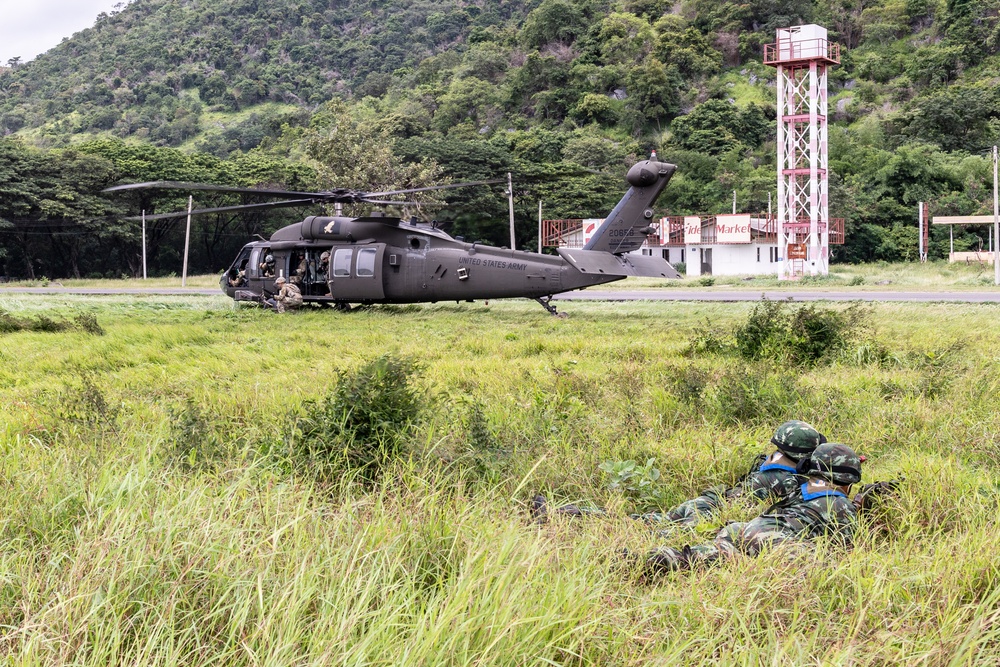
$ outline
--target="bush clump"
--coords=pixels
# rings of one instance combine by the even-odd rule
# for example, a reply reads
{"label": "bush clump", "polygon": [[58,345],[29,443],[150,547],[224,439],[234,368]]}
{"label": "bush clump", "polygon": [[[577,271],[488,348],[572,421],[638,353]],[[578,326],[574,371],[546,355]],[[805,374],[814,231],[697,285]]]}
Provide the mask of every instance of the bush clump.
{"label": "bush clump", "polygon": [[298,437],[295,450],[316,473],[326,476],[350,470],[364,481],[376,481],[389,463],[404,454],[407,438],[414,429],[425,403],[424,395],[415,384],[422,368],[413,360],[384,355],[365,364],[353,372],[340,372],[335,389],[323,399],[306,402],[304,416],[298,420]]}
{"label": "bush clump", "polygon": [[811,305],[794,308],[787,303],[762,299],[753,309],[744,323],[736,327],[730,336],[706,328],[697,330],[687,353],[732,353],[747,361],[778,360],[801,365],[812,365],[830,359],[865,337],[870,311],[856,304],[842,310],[823,308]]}
{"label": "bush clump", "polygon": [[93,314],[80,314],[71,321],[60,319],[55,319],[42,315],[35,317],[17,317],[0,309],[0,333],[13,333],[25,331],[57,333],[76,329],[96,335],[104,335],[104,331]]}
{"label": "bush clump", "polygon": [[709,412],[722,423],[736,425],[750,424],[769,425],[789,419],[801,412],[801,404],[809,401],[809,390],[800,384],[795,374],[781,371],[772,371],[763,364],[741,364],[726,370],[712,389],[707,400]]}
{"label": "bush clump", "polygon": [[226,448],[205,411],[192,398],[188,398],[183,406],[169,408],[171,431],[168,443],[168,456],[183,469],[192,470],[209,467],[226,454]]}

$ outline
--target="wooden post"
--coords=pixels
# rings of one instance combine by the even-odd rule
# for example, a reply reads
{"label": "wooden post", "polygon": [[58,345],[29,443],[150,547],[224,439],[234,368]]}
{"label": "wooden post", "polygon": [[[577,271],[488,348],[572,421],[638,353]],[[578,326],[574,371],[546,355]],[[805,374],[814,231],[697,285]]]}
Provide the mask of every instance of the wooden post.
{"label": "wooden post", "polygon": [[995,285],[1000,285],[1000,251],[997,249],[1000,248],[1000,213],[998,213],[998,148],[995,144],[993,148],[993,184],[994,188],[993,193],[993,215],[994,219],[993,232],[993,237],[995,240],[993,262],[994,260],[994,271]]}
{"label": "wooden post", "polygon": [[514,251],[516,248],[514,222],[514,210],[512,184],[512,176],[511,172],[508,172],[508,186],[509,208],[510,240],[510,248]]}
{"label": "wooden post", "polygon": [[542,200],[539,200],[538,217],[538,253],[541,254],[543,249],[542,235],[543,231],[542,226]]}
{"label": "wooden post", "polygon": [[189,201],[187,218],[184,250],[182,270],[182,287],[186,287],[186,281],[188,262],[190,233],[191,225],[191,220],[193,201],[193,196],[189,196]]}
{"label": "wooden post", "polygon": [[143,280],[147,280],[147,257],[146,234],[146,225],[145,212],[143,209],[142,214],[142,258]]}

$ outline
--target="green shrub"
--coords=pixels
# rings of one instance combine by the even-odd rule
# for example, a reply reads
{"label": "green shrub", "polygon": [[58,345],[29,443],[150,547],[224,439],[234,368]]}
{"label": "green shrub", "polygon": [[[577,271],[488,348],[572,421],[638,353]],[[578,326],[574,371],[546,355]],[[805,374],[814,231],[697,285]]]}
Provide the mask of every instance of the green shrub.
{"label": "green shrub", "polygon": [[705,286],[707,287],[715,285],[715,278],[710,276],[706,276],[705,277],[701,277],[698,281],[701,286]]}
{"label": "green shrub", "polygon": [[490,428],[481,405],[477,402],[472,402],[469,406],[464,420],[465,436],[465,453],[466,459],[471,465],[468,471],[473,474],[475,478],[490,483],[497,483],[502,477],[505,470],[509,463],[509,452],[501,447],[496,436]]}
{"label": "green shrub", "polygon": [[352,373],[341,372],[335,389],[323,399],[305,403],[305,416],[298,420],[298,439],[295,452],[317,473],[328,476],[348,469],[364,481],[375,481],[381,476],[387,464],[401,456],[404,452],[407,437],[411,434],[425,402],[423,395],[413,383],[421,368],[413,360],[385,355],[365,364]]}
{"label": "green shrub", "polygon": [[639,507],[646,509],[663,506],[664,502],[663,490],[659,484],[661,477],[660,470],[654,466],[655,458],[648,458],[644,465],[638,465],[635,460],[606,461],[598,466],[608,477],[607,488],[611,491],[620,492]]}
{"label": "green shrub", "polygon": [[736,326],[730,338],[709,328],[696,329],[687,351],[688,356],[699,353],[733,353],[747,361],[770,359],[802,365],[809,365],[831,359],[849,347],[867,341],[866,332],[870,310],[857,305],[840,310],[809,305],[795,309],[785,302],[763,299],[756,304],[744,323]]}
{"label": "green shrub", "polygon": [[709,393],[707,400],[710,412],[719,421],[726,424],[740,425],[747,424],[770,425],[794,418],[800,414],[799,402],[809,397],[807,392],[801,387],[795,374],[780,371],[772,372],[764,364],[739,364],[726,370]]}
{"label": "green shrub", "polygon": [[189,398],[183,407],[172,407],[168,410],[171,422],[171,433],[168,443],[168,455],[182,467],[188,469],[206,468],[225,454],[224,444],[203,410],[192,398]]}
{"label": "green shrub", "polygon": [[21,331],[50,332],[61,332],[76,329],[96,335],[103,335],[104,331],[93,314],[80,314],[71,321],[50,318],[44,315],[40,315],[34,318],[28,317],[19,318],[5,311],[0,310],[0,333],[13,333]]}

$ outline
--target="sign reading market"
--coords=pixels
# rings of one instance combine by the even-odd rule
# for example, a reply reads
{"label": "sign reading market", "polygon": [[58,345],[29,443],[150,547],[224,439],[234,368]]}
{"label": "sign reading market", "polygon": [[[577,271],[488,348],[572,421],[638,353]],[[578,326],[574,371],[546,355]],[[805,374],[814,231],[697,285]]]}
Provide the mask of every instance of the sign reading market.
{"label": "sign reading market", "polygon": [[748,214],[741,214],[729,215],[716,215],[716,239],[718,243],[731,243],[735,244],[751,242],[751,216]]}

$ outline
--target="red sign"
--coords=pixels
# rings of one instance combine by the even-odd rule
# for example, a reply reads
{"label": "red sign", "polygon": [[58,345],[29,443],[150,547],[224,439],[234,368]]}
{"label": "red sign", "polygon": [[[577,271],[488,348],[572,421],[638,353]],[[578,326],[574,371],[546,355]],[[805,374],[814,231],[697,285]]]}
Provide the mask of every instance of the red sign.
{"label": "red sign", "polygon": [[786,253],[789,260],[807,260],[807,245],[804,243],[791,243],[787,245]]}

